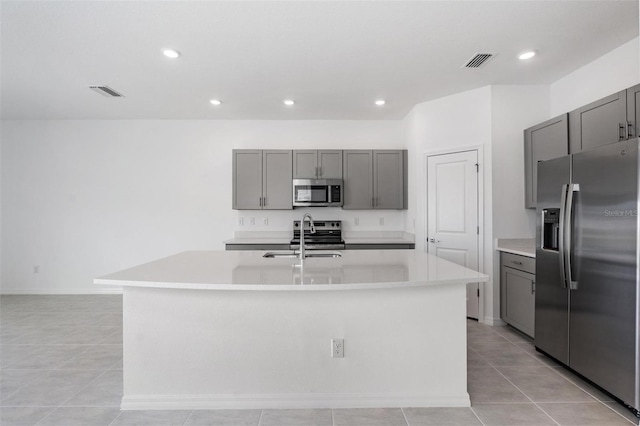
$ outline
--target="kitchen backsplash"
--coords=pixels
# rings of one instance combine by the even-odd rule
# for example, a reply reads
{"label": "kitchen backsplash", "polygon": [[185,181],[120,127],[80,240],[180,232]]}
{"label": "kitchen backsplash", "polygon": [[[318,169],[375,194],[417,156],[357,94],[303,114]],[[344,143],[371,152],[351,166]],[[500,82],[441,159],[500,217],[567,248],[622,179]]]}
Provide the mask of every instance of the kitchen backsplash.
{"label": "kitchen backsplash", "polygon": [[375,211],[367,210],[354,210],[346,211],[340,208],[298,208],[291,210],[275,211],[277,210],[265,211],[256,210],[246,211],[237,211],[237,217],[234,229],[238,231],[290,231],[294,220],[300,220],[305,213],[310,213],[314,220],[342,220],[344,231],[399,231],[412,230],[413,226],[406,227],[406,211],[384,210]]}

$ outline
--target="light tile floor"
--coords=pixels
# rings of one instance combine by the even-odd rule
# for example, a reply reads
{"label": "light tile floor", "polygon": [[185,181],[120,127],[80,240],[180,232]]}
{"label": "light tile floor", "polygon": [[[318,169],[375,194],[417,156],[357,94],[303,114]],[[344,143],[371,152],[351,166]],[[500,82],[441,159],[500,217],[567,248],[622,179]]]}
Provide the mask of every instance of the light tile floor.
{"label": "light tile floor", "polygon": [[122,393],[122,298],[118,296],[1,296],[0,301],[0,425],[42,426],[53,425],[74,426],[161,425],[209,425],[294,426],[317,425],[338,426],[493,425],[638,425],[637,419],[624,407],[543,355],[536,352],[530,340],[509,327],[490,327],[468,320],[468,387],[472,402],[472,408],[416,408],[281,410],[120,411],[118,407]]}

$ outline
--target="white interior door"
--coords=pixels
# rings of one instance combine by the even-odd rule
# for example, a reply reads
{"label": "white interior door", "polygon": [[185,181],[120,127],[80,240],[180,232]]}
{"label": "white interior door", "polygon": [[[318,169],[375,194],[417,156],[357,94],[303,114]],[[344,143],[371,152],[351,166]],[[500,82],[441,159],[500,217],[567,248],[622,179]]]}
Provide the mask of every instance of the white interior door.
{"label": "white interior door", "polygon": [[[479,270],[478,186],[478,152],[473,150],[449,154],[429,156],[427,162],[427,242],[425,246],[428,252],[437,256],[472,269]],[[477,282],[467,285],[467,317],[478,319],[479,313],[479,286]]]}

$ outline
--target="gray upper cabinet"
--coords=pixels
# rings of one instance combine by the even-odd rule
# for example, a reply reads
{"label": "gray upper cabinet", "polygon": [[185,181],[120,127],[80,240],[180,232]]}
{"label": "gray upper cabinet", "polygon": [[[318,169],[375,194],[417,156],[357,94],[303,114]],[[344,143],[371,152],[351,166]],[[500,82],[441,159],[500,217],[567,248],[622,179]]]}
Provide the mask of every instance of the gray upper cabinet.
{"label": "gray upper cabinet", "polygon": [[640,133],[640,84],[627,89],[627,139],[638,137]]}
{"label": "gray upper cabinet", "polygon": [[627,139],[629,128],[627,121],[627,90],[623,90],[577,109],[569,113],[570,133],[570,153],[574,153]]}
{"label": "gray upper cabinet", "polygon": [[343,192],[344,198],[343,209],[373,209],[373,151],[365,150],[345,150],[343,153]]}
{"label": "gray upper cabinet", "polygon": [[262,209],[292,209],[292,151],[288,150],[263,150],[263,187],[262,192],[263,196]]}
{"label": "gray upper cabinet", "polygon": [[525,208],[536,208],[537,196],[537,164],[538,162],[560,157],[568,154],[568,114],[564,114],[527,129],[524,132],[525,158]]}
{"label": "gray upper cabinet", "polygon": [[318,153],[318,177],[324,179],[343,179],[343,156],[341,150],[320,150]]}
{"label": "gray upper cabinet", "polygon": [[407,208],[406,203],[407,196],[406,192],[407,188],[406,176],[405,174],[407,159],[407,151],[388,150],[373,151],[373,205],[375,209],[402,209]]}
{"label": "gray upper cabinet", "polygon": [[343,158],[344,202],[343,209],[407,209],[407,150],[349,150],[344,152]]}
{"label": "gray upper cabinet", "polygon": [[237,210],[260,209],[292,209],[291,179],[292,173],[292,152],[288,150],[233,150],[233,193],[232,208]]}
{"label": "gray upper cabinet", "polygon": [[295,150],[293,153],[293,178],[299,178],[322,179],[340,179],[343,177],[342,162],[342,150]]}
{"label": "gray upper cabinet", "polygon": [[233,195],[232,208],[240,210],[245,209],[261,209],[262,203],[262,150],[233,150]]}

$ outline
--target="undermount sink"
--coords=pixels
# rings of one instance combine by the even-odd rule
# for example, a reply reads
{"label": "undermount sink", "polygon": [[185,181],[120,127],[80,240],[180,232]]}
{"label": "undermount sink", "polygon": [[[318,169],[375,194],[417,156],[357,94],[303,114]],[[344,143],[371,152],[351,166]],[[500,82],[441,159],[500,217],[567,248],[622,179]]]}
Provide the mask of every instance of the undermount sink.
{"label": "undermount sink", "polygon": [[[263,254],[263,258],[295,258],[299,257],[299,253],[289,252],[267,252]],[[306,253],[304,258],[335,258],[342,257],[342,254],[339,252],[317,252],[315,253]]]}
{"label": "undermount sink", "polygon": [[296,253],[290,252],[267,252],[263,254],[264,259],[265,258],[278,258],[282,257],[287,258],[295,258],[300,256]]}
{"label": "undermount sink", "polygon": [[333,258],[342,257],[342,254],[339,252],[324,252],[320,253],[307,253],[305,257],[311,258],[315,257],[326,258]]}

